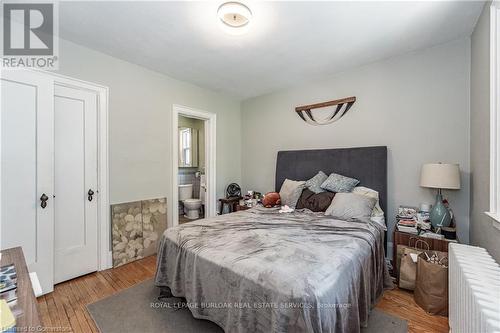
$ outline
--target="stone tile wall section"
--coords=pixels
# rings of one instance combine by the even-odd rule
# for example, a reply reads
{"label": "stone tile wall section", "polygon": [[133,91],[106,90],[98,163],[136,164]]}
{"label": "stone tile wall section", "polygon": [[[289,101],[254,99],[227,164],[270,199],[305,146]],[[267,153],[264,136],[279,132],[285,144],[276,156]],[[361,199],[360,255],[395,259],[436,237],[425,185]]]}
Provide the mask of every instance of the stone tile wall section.
{"label": "stone tile wall section", "polygon": [[156,250],[159,237],[167,227],[166,202],[166,198],[154,199],[111,205],[112,223],[112,248],[113,268],[156,253]]}

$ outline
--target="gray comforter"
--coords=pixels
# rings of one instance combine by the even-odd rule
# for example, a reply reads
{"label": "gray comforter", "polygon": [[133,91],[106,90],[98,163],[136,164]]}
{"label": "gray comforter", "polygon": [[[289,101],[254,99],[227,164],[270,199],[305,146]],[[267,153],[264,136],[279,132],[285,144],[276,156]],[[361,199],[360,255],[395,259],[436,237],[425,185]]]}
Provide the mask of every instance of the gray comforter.
{"label": "gray comforter", "polygon": [[370,309],[381,295],[388,276],[384,259],[382,226],[371,222],[346,222],[308,211],[280,214],[275,211],[254,208],[250,210],[187,223],[164,231],[158,251],[155,284],[160,287],[170,287],[173,295],[185,298],[194,317],[213,321],[228,332],[360,332],[360,326],[366,326]]}

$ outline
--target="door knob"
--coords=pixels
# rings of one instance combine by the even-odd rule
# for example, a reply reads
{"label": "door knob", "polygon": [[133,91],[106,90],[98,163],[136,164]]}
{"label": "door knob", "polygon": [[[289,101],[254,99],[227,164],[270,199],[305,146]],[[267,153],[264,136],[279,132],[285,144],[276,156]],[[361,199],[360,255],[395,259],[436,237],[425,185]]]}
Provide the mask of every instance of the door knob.
{"label": "door knob", "polygon": [[41,202],[41,208],[44,209],[46,208],[48,199],[49,199],[47,195],[44,192],[40,198]]}
{"label": "door knob", "polygon": [[91,190],[93,189],[89,189],[88,192],[88,201],[92,201],[94,193],[95,192]]}

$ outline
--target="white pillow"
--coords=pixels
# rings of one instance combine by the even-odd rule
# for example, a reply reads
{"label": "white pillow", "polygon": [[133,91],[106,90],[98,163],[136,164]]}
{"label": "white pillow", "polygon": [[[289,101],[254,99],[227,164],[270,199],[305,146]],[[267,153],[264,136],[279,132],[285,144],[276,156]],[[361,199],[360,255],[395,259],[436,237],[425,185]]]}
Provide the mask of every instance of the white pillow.
{"label": "white pillow", "polygon": [[331,204],[325,212],[325,215],[330,215],[337,219],[348,221],[362,221],[369,218],[376,203],[376,198],[375,198],[353,193],[344,193],[340,192],[335,194]]}
{"label": "white pillow", "polygon": [[387,230],[385,219],[384,212],[380,206],[379,199],[379,193],[376,191],[372,189],[366,187],[358,186],[353,189],[352,193],[354,193],[362,195],[369,197],[374,198],[377,200],[372,212],[371,216],[371,220],[376,223],[381,224],[379,225],[383,226],[384,230]]}

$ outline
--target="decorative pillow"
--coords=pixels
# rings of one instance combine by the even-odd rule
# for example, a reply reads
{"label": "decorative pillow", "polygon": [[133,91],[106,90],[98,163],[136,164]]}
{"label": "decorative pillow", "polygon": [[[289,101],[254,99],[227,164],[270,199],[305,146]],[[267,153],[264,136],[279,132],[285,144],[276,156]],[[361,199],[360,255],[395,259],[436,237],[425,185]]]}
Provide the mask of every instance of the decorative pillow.
{"label": "decorative pillow", "polygon": [[366,187],[358,186],[353,189],[352,193],[362,195],[376,199],[376,203],[372,211],[371,216],[371,220],[381,225],[384,229],[384,230],[388,230],[387,229],[385,221],[385,216],[384,212],[380,206],[379,199],[379,193],[376,191]]}
{"label": "decorative pillow", "polygon": [[330,205],[336,193],[326,191],[321,193],[317,193],[317,194],[307,188],[303,190],[303,191],[297,203],[296,208],[301,209],[305,208],[310,210],[314,212],[324,212]]}
{"label": "decorative pillow", "polygon": [[285,180],[281,188],[279,193],[281,200],[281,205],[287,205],[291,208],[295,208],[298,200],[302,192],[305,187],[305,181],[296,181],[285,179]]}
{"label": "decorative pillow", "polygon": [[307,202],[311,196],[315,194],[315,193],[306,188],[305,188],[300,196],[296,205],[296,209],[300,209],[307,208]]}
{"label": "decorative pillow", "polygon": [[352,193],[362,195],[376,199],[376,203],[371,215],[372,217],[377,216],[384,216],[384,212],[380,206],[379,201],[379,193],[376,191],[366,187],[358,186],[353,189]]}
{"label": "decorative pillow", "polygon": [[347,221],[370,219],[371,214],[376,203],[376,199],[362,195],[353,193],[337,193],[333,199],[331,204],[326,211],[324,215],[330,215],[337,219]]}
{"label": "decorative pillow", "polygon": [[321,188],[333,192],[341,192],[346,193],[351,192],[354,188],[359,182],[359,180],[333,173],[321,184]]}
{"label": "decorative pillow", "polygon": [[317,194],[320,193],[325,192],[325,190],[321,188],[322,183],[329,177],[322,171],[319,171],[315,176],[310,179],[306,181],[305,186],[311,191]]}

